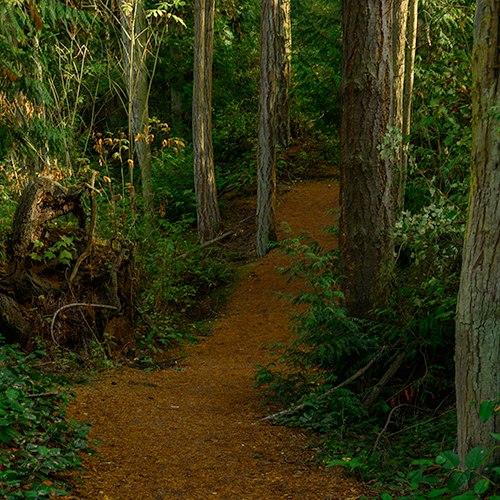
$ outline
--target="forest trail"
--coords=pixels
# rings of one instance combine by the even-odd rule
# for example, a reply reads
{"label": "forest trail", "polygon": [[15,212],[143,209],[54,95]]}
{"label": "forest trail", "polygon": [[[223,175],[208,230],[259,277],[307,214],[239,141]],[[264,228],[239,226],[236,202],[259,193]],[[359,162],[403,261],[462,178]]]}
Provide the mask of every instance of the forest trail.
{"label": "forest trail", "polygon": [[[314,450],[304,448],[312,439],[305,431],[275,425],[258,420],[268,412],[253,384],[254,365],[264,359],[267,349],[264,344],[274,341],[285,341],[288,336],[287,326],[290,304],[278,298],[276,292],[290,292],[290,286],[276,268],[285,264],[287,256],[274,250],[265,258],[253,263],[245,277],[235,284],[231,298],[212,325],[212,334],[199,344],[189,347],[186,358],[176,368],[150,372],[127,369],[117,369],[102,374],[91,384],[77,389],[77,400],[71,409],[72,417],[80,421],[95,420],[91,438],[103,443],[98,447],[99,457],[84,457],[85,474],[80,475],[84,481],[75,498],[98,500],[168,500],[179,499],[264,500],[355,499],[361,496],[362,488],[353,478],[347,478],[339,469],[324,469],[316,464]],[[296,184],[279,200],[277,220],[288,224],[293,230],[312,234],[325,248],[333,248],[335,242],[331,234],[322,232],[323,227],[333,224],[334,216],[324,213],[338,206],[338,185],[330,181]]]}

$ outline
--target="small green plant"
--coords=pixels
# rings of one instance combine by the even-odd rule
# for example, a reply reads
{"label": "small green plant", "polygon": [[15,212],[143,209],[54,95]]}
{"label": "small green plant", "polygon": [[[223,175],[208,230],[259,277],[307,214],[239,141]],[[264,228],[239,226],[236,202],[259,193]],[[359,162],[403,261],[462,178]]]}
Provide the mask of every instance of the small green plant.
{"label": "small green plant", "polygon": [[[452,450],[443,451],[434,459],[428,457],[411,461],[412,469],[405,474],[399,473],[399,486],[390,488],[404,495],[400,498],[420,500],[448,498],[455,500],[476,500],[482,498],[487,494],[490,500],[500,500],[500,464],[491,461],[491,455],[500,449],[500,444],[488,450],[483,446],[476,447],[469,451],[465,459],[465,464],[461,465],[459,455]],[[500,398],[482,402],[479,411],[480,418],[485,422],[497,412]],[[392,496],[387,491],[381,494],[381,500],[391,500]],[[500,433],[490,433],[493,438],[500,441]]]}
{"label": "small green plant", "polygon": [[41,374],[34,366],[38,356],[45,355],[41,350],[27,356],[11,345],[0,346],[0,495],[7,500],[49,498],[49,495],[65,495],[68,487],[60,478],[59,473],[74,470],[82,470],[79,452],[91,452],[87,438],[90,429],[89,422],[81,424],[67,417],[65,409],[73,396],[59,384],[54,377]]}
{"label": "small green plant", "polygon": [[46,250],[42,250],[44,247],[44,243],[38,240],[34,240],[35,251],[29,254],[30,258],[36,261],[48,261],[57,264],[61,264],[69,267],[76,254],[76,249],[73,236],[61,235],[61,239]]}

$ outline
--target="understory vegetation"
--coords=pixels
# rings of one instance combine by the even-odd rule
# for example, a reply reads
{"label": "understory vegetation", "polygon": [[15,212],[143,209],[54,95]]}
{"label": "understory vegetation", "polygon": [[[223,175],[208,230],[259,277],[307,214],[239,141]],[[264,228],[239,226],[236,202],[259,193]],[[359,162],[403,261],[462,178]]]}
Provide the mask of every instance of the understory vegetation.
{"label": "understory vegetation", "polygon": [[[7,269],[10,231],[17,200],[30,178],[48,174],[66,186],[96,181],[84,198],[85,209],[92,212],[92,190],[97,200],[94,247],[78,271],[77,261],[85,246],[72,214],[53,221],[31,250],[29,268],[58,286],[55,292],[25,301],[36,318],[34,332],[0,348],[0,493],[6,498],[41,498],[64,493],[64,473],[79,466],[78,451],[89,452],[88,425],[67,420],[65,409],[72,396],[56,376],[71,371],[95,372],[120,364],[151,369],[171,366],[182,353],[181,345],[209,332],[209,322],[225,298],[225,286],[234,281],[234,269],[248,259],[253,243],[253,212],[240,201],[255,195],[260,5],[255,1],[221,1],[217,7],[214,49],[213,133],[217,188],[230,241],[222,239],[206,246],[198,244],[195,228],[196,203],[194,193],[190,125],[193,22],[191,8],[180,1],[167,7],[183,20],[182,28],[158,13],[158,29],[150,48],[155,54],[150,100],[155,203],[153,217],[148,217],[141,205],[139,172],[130,167],[125,105],[117,21],[103,3],[77,8],[51,0],[30,12],[26,6],[9,16],[0,10],[0,219],[0,264]],[[309,307],[291,319],[290,343],[273,346],[273,356],[259,365],[255,379],[265,396],[290,408],[272,419],[284,424],[308,428],[322,435],[322,461],[328,466],[343,465],[380,489],[401,496],[430,499],[457,493],[461,485],[452,450],[456,441],[454,401],[454,320],[466,218],[471,136],[470,72],[473,2],[469,0],[421,0],[413,118],[405,201],[394,227],[395,268],[385,269],[390,287],[379,291],[380,300],[371,320],[355,320],[343,309],[337,252],[326,252],[314,241],[291,235],[278,246],[292,257],[291,267],[282,270],[292,279],[305,279],[309,285],[300,295],[284,298]],[[299,0],[293,4],[292,148],[277,155],[277,181],[289,185],[306,178],[335,177],[339,142],[341,43],[340,3],[327,0]],[[114,317],[87,304],[101,300],[93,287],[116,278],[126,313]],[[498,485],[498,467],[466,498],[473,498]],[[85,306],[68,309],[56,319],[53,313],[76,301],[76,291],[86,297]],[[470,458],[469,474],[475,474],[485,453]],[[65,285],[74,269],[82,277],[77,285]],[[36,44],[23,43],[28,33],[35,34]],[[84,45],[76,31],[88,37]]]}
{"label": "understory vegetation", "polygon": [[[307,237],[291,235],[278,248],[292,258],[292,264],[282,271],[292,280],[305,280],[309,287],[295,296],[283,297],[293,303],[307,305],[307,310],[292,317],[289,344],[273,344],[271,357],[259,366],[255,376],[256,384],[270,400],[282,402],[286,409],[268,417],[272,422],[309,428],[322,434],[323,452],[321,459],[327,466],[341,465],[375,486],[385,500],[393,495],[408,498],[474,498],[497,491],[500,470],[492,464],[481,472],[481,467],[491,462],[490,450],[474,449],[468,459],[466,472],[460,471],[456,452],[456,426],[454,370],[455,313],[467,212],[471,133],[470,74],[473,2],[421,1],[419,19],[422,26],[418,40],[412,133],[409,139],[409,167],[404,206],[394,223],[393,240],[396,261],[394,267],[385,270],[387,287],[377,290],[377,304],[370,320],[353,319],[342,306],[341,281],[337,251],[327,252]],[[476,487],[464,493],[460,490],[469,479]],[[390,136],[387,144],[400,144],[402,138]]]}

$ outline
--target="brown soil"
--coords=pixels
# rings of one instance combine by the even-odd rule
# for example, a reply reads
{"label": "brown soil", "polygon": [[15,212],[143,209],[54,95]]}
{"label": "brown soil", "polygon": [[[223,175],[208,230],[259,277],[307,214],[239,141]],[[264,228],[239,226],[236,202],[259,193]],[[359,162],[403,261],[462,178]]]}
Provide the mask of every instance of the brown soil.
{"label": "brown soil", "polygon": [[[223,500],[325,499],[358,498],[363,493],[363,487],[337,469],[326,469],[318,465],[314,447],[306,447],[315,438],[301,429],[274,426],[260,418],[277,408],[266,408],[253,383],[254,365],[262,361],[268,350],[264,344],[273,341],[284,341],[288,338],[287,323],[290,305],[277,297],[276,292],[290,291],[285,278],[275,270],[287,262],[284,254],[274,251],[265,258],[253,263],[244,277],[235,285],[230,300],[212,326],[212,334],[200,344],[188,348],[186,358],[174,368],[153,372],[119,369],[102,374],[90,385],[77,389],[77,401],[72,408],[72,417],[78,420],[95,420],[91,437],[101,442],[98,448],[99,457],[84,457],[84,481],[76,498],[119,500],[123,499],[192,500],[215,498]],[[293,230],[309,232],[328,249],[335,245],[332,235],[322,232],[322,228],[333,223],[334,216],[324,214],[338,205],[338,187],[330,181],[295,185],[283,196],[278,208],[278,220],[287,222]]]}

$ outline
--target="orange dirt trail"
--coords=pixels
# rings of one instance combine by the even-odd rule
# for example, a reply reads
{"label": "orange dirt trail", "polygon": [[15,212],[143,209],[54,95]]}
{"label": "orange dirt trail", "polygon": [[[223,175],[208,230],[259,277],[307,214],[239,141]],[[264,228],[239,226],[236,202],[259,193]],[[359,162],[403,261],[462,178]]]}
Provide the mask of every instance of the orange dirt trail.
{"label": "orange dirt trail", "polygon": [[[244,278],[235,285],[230,300],[212,326],[212,335],[199,344],[188,348],[187,357],[178,368],[152,372],[121,369],[102,374],[91,385],[77,389],[77,401],[72,410],[73,419],[95,421],[91,438],[103,442],[98,448],[99,457],[84,457],[84,484],[75,498],[98,500],[172,500],[176,499],[265,500],[353,499],[361,496],[362,488],[354,479],[346,478],[339,470],[325,469],[316,464],[314,450],[304,448],[313,438],[303,430],[272,425],[267,421],[258,421],[267,411],[253,384],[254,365],[262,361],[267,351],[266,342],[286,340],[289,303],[277,298],[276,293],[289,291],[285,278],[275,270],[286,263],[286,256],[275,251],[265,258],[255,262]],[[277,216],[279,221],[286,221],[294,231],[308,231],[328,249],[336,245],[332,236],[321,231],[323,227],[334,224],[334,216],[324,214],[338,205],[338,189],[336,184],[326,181],[293,186],[279,201]]]}

